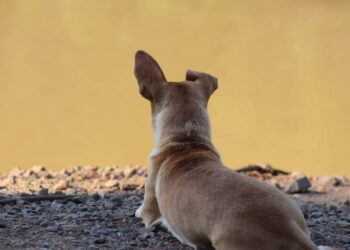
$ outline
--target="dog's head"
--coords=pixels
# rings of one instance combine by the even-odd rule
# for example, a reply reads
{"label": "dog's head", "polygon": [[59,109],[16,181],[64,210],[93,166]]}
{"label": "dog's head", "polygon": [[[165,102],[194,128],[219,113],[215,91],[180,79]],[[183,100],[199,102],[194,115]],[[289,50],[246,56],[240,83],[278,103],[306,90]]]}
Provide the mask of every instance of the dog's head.
{"label": "dog's head", "polygon": [[171,102],[196,102],[206,107],[210,96],[218,87],[217,79],[209,74],[188,70],[186,73],[186,80],[182,82],[168,82],[159,64],[150,55],[143,51],[137,51],[135,58],[135,67],[134,72],[138,82],[140,94],[151,102],[153,108],[158,109],[163,105],[167,105]]}
{"label": "dog's head", "polygon": [[201,132],[210,135],[210,131],[209,121],[206,109],[210,95],[218,88],[217,79],[209,74],[188,70],[186,74],[186,80],[182,82],[168,82],[162,70],[159,65],[150,55],[143,51],[137,51],[135,58],[135,68],[134,72],[138,82],[140,94],[151,102],[154,130],[162,130],[162,136],[164,136],[164,130],[169,132],[165,135],[185,133],[193,135],[194,133],[198,134]]}

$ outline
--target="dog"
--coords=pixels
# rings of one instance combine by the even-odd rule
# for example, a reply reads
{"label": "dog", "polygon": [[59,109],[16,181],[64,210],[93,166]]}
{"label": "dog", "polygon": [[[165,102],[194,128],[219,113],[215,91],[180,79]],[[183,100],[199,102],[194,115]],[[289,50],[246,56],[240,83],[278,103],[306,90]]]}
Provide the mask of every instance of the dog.
{"label": "dog", "polygon": [[155,147],[151,153],[143,203],[137,210],[135,216],[142,219],[146,228],[161,222],[179,241],[196,249],[235,250],[308,250],[319,249],[310,239],[308,229],[302,213],[299,207],[283,193],[274,187],[229,169],[222,164],[219,154],[211,141],[210,125],[207,108],[209,98],[218,87],[218,82],[216,78],[206,73],[188,70],[186,74],[186,80],[182,82],[168,82],[158,63],[150,55],[143,51],[137,51],[135,57],[135,67],[134,71],[138,84],[140,94],[151,102],[152,120],[154,135]]}

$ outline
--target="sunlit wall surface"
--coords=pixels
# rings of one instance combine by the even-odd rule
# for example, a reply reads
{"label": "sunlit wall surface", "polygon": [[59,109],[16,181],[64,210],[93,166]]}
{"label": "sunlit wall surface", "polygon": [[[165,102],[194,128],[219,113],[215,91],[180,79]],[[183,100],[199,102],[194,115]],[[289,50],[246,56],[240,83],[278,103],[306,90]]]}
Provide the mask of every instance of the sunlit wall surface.
{"label": "sunlit wall surface", "polygon": [[219,89],[212,97],[209,108],[214,142],[227,165],[233,168],[256,162],[267,162],[279,168],[315,174],[350,174],[350,114],[350,1],[294,1],[166,1],[68,0],[64,1],[30,0],[0,0],[0,172],[4,172],[15,166],[26,168],[36,164],[42,164],[55,169],[91,164],[102,165],[136,163],[146,164],[153,145],[149,104],[139,96],[136,82],[133,75],[133,58],[136,50],[143,49],[149,52],[160,62],[168,79],[175,81],[183,80],[187,68],[209,72],[219,78]]}

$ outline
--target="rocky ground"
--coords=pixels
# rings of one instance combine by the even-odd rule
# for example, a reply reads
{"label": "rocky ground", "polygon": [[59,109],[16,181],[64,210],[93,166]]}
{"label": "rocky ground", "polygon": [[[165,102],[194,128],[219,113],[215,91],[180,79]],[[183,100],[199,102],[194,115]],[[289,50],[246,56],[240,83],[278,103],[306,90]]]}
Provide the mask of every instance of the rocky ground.
{"label": "rocky ground", "polygon": [[[177,249],[191,249],[180,243],[164,230],[160,228],[153,228],[145,230],[140,220],[134,216],[134,212],[141,203],[146,175],[146,169],[140,166],[129,166],[122,168],[113,166],[102,168],[94,166],[82,167],[57,172],[49,171],[44,166],[36,166],[29,170],[13,169],[8,175],[0,175],[0,249],[7,249]],[[289,194],[291,198],[295,199],[301,207],[310,229],[312,240],[318,245],[334,246],[343,249],[350,249],[350,181],[344,177],[325,177],[305,176],[299,173],[287,173],[274,169],[267,165],[254,165],[238,170],[243,173],[275,186]]]}

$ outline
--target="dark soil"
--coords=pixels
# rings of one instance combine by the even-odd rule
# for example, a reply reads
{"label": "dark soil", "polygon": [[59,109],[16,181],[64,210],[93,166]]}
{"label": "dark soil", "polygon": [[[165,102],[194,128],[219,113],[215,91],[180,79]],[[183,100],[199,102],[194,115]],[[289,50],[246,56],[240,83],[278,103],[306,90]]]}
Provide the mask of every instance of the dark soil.
{"label": "dark soil", "polygon": [[[91,167],[62,171],[58,173],[48,171],[42,167],[36,167],[31,170],[24,171],[17,169],[13,170],[10,174],[0,177],[0,249],[175,249],[192,249],[183,245],[162,228],[156,227],[146,230],[140,220],[134,216],[134,212],[142,202],[145,168],[130,166],[122,169],[114,167],[105,168]],[[318,245],[323,245],[339,247],[343,249],[350,249],[350,187],[347,179],[338,177],[340,182],[332,180],[331,185],[326,181],[318,182],[317,177],[309,177],[312,187],[306,192],[299,194],[290,194],[291,198],[295,199],[301,207],[311,232],[311,238]],[[299,177],[297,174],[270,176],[257,172],[254,176],[280,188],[285,187]],[[55,194],[58,199],[51,198],[42,201],[40,197],[51,197]],[[29,197],[38,197],[39,201],[31,201]],[[73,196],[64,196],[67,193]]]}

